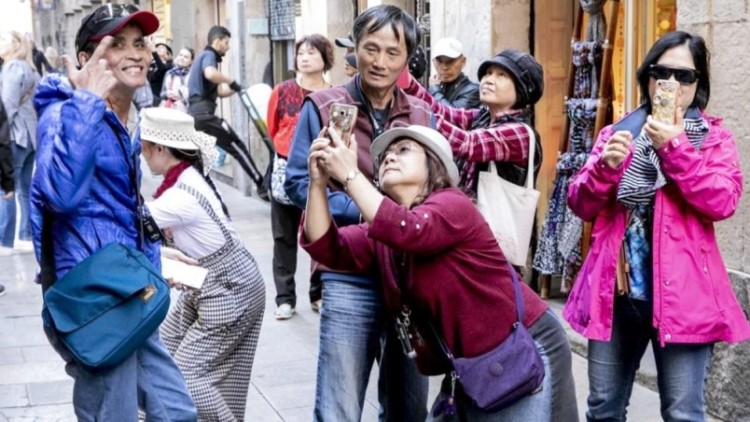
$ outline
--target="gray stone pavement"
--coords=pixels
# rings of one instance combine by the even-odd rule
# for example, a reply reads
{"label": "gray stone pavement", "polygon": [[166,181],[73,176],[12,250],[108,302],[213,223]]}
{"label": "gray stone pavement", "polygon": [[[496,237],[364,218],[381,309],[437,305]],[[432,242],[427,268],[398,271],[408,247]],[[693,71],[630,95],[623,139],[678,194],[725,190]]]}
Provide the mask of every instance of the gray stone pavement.
{"label": "gray stone pavement", "polygon": [[[277,321],[273,318],[275,289],[271,275],[272,241],[270,230],[270,207],[256,198],[245,197],[232,188],[219,184],[237,230],[259,264],[267,287],[266,312],[257,352],[247,406],[246,420],[264,422],[291,421],[311,421],[314,401],[319,315],[311,311],[306,299],[309,271],[309,257],[301,250],[297,274],[299,302],[295,317],[287,321]],[[5,285],[7,294],[0,298],[0,421],[75,421],[71,400],[73,381],[64,373],[62,361],[50,347],[42,331],[40,315],[41,304],[40,287],[31,282],[37,269],[32,253],[0,258],[0,284]],[[658,394],[640,385],[635,385],[628,417],[635,421],[660,421]],[[574,353],[573,364],[579,410],[583,422],[588,385],[586,359]],[[377,399],[374,370],[366,397],[363,421],[377,421]],[[158,182],[147,176],[144,181],[144,191],[148,196]],[[430,397],[436,396],[440,378],[434,377],[430,383]],[[561,303],[552,302],[553,307],[559,311]]]}

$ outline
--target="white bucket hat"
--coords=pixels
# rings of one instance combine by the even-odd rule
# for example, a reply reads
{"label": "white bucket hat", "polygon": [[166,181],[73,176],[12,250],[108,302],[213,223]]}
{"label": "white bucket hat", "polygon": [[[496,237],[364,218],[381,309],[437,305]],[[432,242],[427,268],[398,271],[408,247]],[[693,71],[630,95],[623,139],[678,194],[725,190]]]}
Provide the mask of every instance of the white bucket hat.
{"label": "white bucket hat", "polygon": [[142,110],[139,126],[141,139],[157,144],[184,151],[193,151],[200,150],[203,165],[204,175],[207,175],[216,160],[218,153],[215,148],[216,138],[207,134],[195,130],[193,117],[181,111],[167,108],[150,107]]}
{"label": "white bucket hat", "polygon": [[381,156],[390,144],[404,138],[412,139],[431,151],[438,157],[446,168],[451,186],[457,186],[459,181],[459,171],[453,159],[452,151],[448,140],[441,134],[435,130],[425,126],[415,125],[410,125],[412,126],[389,129],[375,139],[371,145],[371,156],[375,158],[376,167],[379,168]]}

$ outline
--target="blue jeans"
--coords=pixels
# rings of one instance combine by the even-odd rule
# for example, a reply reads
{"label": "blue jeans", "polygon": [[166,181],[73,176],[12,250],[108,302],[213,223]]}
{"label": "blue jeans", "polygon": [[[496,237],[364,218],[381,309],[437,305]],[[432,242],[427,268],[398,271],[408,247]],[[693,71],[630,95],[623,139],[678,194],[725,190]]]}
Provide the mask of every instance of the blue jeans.
{"label": "blue jeans", "polygon": [[15,196],[19,205],[20,212],[19,229],[18,236],[19,240],[30,241],[32,238],[29,216],[29,208],[30,206],[29,193],[31,182],[35,155],[35,151],[30,145],[26,148],[21,147],[12,141],[15,188]]}
{"label": "blue jeans", "polygon": [[103,371],[91,372],[75,364],[69,352],[59,341],[52,330],[45,326],[45,332],[53,347],[67,363],[66,372],[74,378],[73,403],[76,415],[79,421],[108,421],[112,420],[137,421],[139,408],[146,412],[146,422],[157,421],[197,421],[197,412],[188,392],[182,375],[170,356],[159,337],[158,330],[148,338],[145,344],[132,355],[116,367]]}
{"label": "blue jeans", "polygon": [[[384,331],[384,308],[381,294],[377,286],[368,286],[329,278],[331,274],[326,272],[322,276],[323,281],[320,338],[314,417],[315,421],[360,421],[370,372],[374,360],[381,355],[381,341]],[[399,392],[387,391],[388,382],[379,382],[381,405],[385,408],[381,412],[381,420],[396,421],[424,420],[426,415],[427,379],[417,373],[415,364],[405,369],[393,360],[407,357],[386,353],[395,357],[387,363],[381,360],[381,379],[386,367],[400,368],[395,371],[410,371],[401,375],[401,387]],[[400,405],[394,402],[400,399],[406,402]]]}
{"label": "blue jeans", "polygon": [[704,392],[714,344],[667,344],[664,348],[660,347],[656,331],[652,326],[652,303],[619,296],[615,301],[612,337],[610,342],[589,341],[588,354],[590,392],[587,400],[589,409],[586,415],[588,421],[625,421],[635,375],[647,345],[651,342],[656,363],[662,418],[666,421],[707,421]]}
{"label": "blue jeans", "polygon": [[12,248],[14,244],[16,221],[16,210],[15,195],[8,200],[1,198],[7,193],[0,188],[0,246]]}

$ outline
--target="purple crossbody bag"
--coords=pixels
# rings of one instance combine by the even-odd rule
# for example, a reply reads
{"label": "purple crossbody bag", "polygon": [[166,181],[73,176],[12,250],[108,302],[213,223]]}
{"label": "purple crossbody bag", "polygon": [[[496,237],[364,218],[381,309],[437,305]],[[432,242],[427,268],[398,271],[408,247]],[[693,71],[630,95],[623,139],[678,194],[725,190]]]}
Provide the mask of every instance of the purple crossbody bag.
{"label": "purple crossbody bag", "polygon": [[469,358],[456,358],[448,348],[442,335],[432,326],[441,347],[451,361],[454,369],[451,373],[451,394],[433,409],[434,417],[444,412],[451,414],[455,411],[455,381],[460,383],[465,393],[474,403],[480,409],[492,412],[506,407],[534,392],[540,387],[545,374],[543,362],[533,339],[523,323],[524,306],[518,279],[515,270],[511,268],[517,309],[517,319],[509,336],[499,345],[485,354]]}

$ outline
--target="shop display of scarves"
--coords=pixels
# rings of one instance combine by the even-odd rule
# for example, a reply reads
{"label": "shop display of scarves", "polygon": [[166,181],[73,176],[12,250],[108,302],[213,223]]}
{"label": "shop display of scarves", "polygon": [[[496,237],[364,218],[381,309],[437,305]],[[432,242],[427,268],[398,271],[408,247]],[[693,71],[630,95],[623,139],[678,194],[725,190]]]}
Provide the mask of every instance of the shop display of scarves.
{"label": "shop display of scarves", "polygon": [[567,116],[570,120],[568,151],[560,155],[556,168],[556,179],[539,239],[532,266],[542,274],[562,276],[561,290],[565,292],[569,291],[582,262],[580,241],[583,233],[583,222],[567,207],[567,191],[571,179],[585,163],[594,143],[594,128],[596,117],[598,82],[598,77],[603,51],[601,42],[578,42],[573,45],[574,83],[574,96],[566,102]]}

